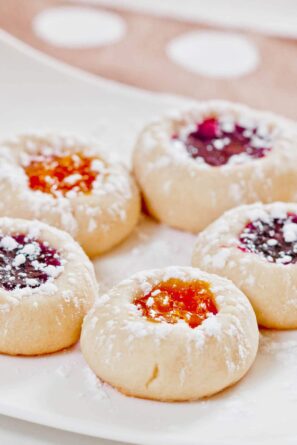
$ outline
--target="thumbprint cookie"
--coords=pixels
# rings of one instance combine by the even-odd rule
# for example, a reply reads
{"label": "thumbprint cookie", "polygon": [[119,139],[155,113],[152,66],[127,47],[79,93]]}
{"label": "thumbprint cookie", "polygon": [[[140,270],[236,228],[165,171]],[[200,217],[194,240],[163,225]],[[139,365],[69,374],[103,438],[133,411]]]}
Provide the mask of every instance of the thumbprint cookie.
{"label": "thumbprint cookie", "polygon": [[0,352],[12,355],[34,355],[54,352],[74,344],[79,338],[83,317],[93,304],[97,290],[97,286],[92,264],[80,246],[73,240],[69,234],[40,222],[8,218],[0,218]]}
{"label": "thumbprint cookie", "polygon": [[193,400],[209,396],[235,383],[244,376],[254,361],[258,346],[258,329],[255,314],[246,296],[228,280],[190,267],[171,267],[141,272],[122,282],[106,294],[99,298],[85,319],[83,325],[81,340],[82,351],[86,361],[99,378],[113,386],[126,395],[163,401],[184,401]]}
{"label": "thumbprint cookie", "polygon": [[290,201],[297,190],[297,177],[296,173],[297,155],[296,130],[293,124],[280,117],[271,114],[255,111],[241,105],[217,101],[211,101],[196,105],[192,108],[179,113],[169,115],[145,128],[137,141],[134,156],[134,171],[138,182],[142,190],[147,209],[155,218],[173,227],[195,232],[202,230],[225,211],[238,205],[256,202]]}
{"label": "thumbprint cookie", "polygon": [[194,250],[192,264],[207,271],[219,274],[232,280],[249,298],[255,310],[259,324],[268,328],[284,329],[297,328],[297,204],[277,203],[268,204],[256,204],[238,207],[227,212],[205,230],[200,233]]}
{"label": "thumbprint cookie", "polygon": [[108,250],[125,238],[132,230],[138,221],[140,206],[139,192],[132,177],[121,164],[109,161],[96,145],[71,137],[47,135],[29,135],[17,137],[14,141],[3,142],[0,148],[0,216],[5,216],[29,219],[37,219],[67,231],[79,242],[89,256],[93,257]]}

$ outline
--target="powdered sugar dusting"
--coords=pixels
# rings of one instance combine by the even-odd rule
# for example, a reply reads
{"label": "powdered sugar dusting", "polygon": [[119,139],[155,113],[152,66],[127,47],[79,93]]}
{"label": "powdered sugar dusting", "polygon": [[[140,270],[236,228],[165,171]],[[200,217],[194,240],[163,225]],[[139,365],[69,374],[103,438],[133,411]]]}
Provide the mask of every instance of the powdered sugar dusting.
{"label": "powdered sugar dusting", "polygon": [[286,223],[285,223],[283,228],[284,238],[287,243],[293,242],[297,241],[297,223],[294,223],[288,222]]}
{"label": "powdered sugar dusting", "polygon": [[[245,141],[249,140],[252,151],[256,153],[268,152],[279,140],[286,139],[284,135],[288,127],[282,119],[271,114],[259,112],[237,104],[232,104],[221,101],[210,101],[198,104],[193,107],[167,114],[162,121],[155,122],[142,133],[140,142],[144,151],[152,152],[162,146],[162,155],[157,157],[148,166],[148,170],[160,169],[171,164],[175,164],[193,166],[193,160],[185,148],[185,141],[188,135],[196,131],[198,124],[208,119],[217,119],[224,134],[221,138],[214,138],[212,148],[220,156],[220,151],[230,144],[230,134],[234,131],[237,125]],[[230,156],[226,164],[221,165],[222,169],[252,162],[254,157],[244,152]],[[195,150],[194,164],[200,168],[211,168]]]}
{"label": "powdered sugar dusting", "polygon": [[50,284],[63,270],[63,261],[58,252],[54,249],[45,241],[41,241],[23,233],[17,234],[0,236],[0,286],[8,291],[21,289],[26,287],[35,288],[45,283]]}
{"label": "powdered sugar dusting", "polygon": [[81,398],[82,397],[91,397],[91,398],[96,400],[100,400],[108,398],[106,390],[104,389],[104,385],[93,372],[88,366],[84,366],[82,372],[83,370],[83,375],[87,390],[79,394]]}
{"label": "powdered sugar dusting", "polygon": [[[123,166],[117,162],[113,162],[108,155],[97,142],[66,136],[59,136],[51,134],[37,134],[22,136],[1,144],[0,149],[0,188],[5,196],[13,192],[19,202],[20,210],[12,208],[4,203],[0,204],[0,213],[10,216],[28,215],[32,218],[48,221],[76,236],[78,229],[77,214],[84,213],[86,218],[90,217],[88,228],[91,233],[96,229],[96,219],[101,212],[101,201],[105,200],[107,196],[111,196],[114,200],[106,210],[112,219],[125,220],[127,203],[131,199],[132,193],[131,179]],[[80,167],[82,160],[77,154],[83,153],[84,159],[92,161],[88,167],[92,180],[90,184],[87,176],[81,176],[80,171],[75,172],[72,168],[70,174],[63,179],[66,193],[60,191],[56,178],[54,182],[50,175],[44,177],[44,186],[54,187],[54,193],[43,192],[39,187],[39,180],[33,171],[31,177],[27,176],[26,171],[30,166],[32,159],[36,162],[44,163],[44,159],[53,160],[49,165],[51,169],[58,165],[58,159],[61,158],[64,166],[65,156],[71,158],[71,165]],[[91,195],[95,197],[97,205],[92,206],[88,199],[81,199],[76,207],[77,198],[85,194],[80,189],[80,184],[84,185],[89,184],[91,188]],[[29,186],[29,179],[34,184],[34,191]],[[67,173],[67,167],[63,173]]]}
{"label": "powdered sugar dusting", "polygon": [[[263,207],[257,211],[251,211],[247,213],[253,216],[252,220],[247,223],[239,235],[240,247],[243,251],[255,253],[268,261],[283,265],[295,263],[297,260],[297,213],[286,210],[285,205],[277,203],[267,207]],[[297,211],[297,205],[295,211]]]}
{"label": "powdered sugar dusting", "polygon": [[214,267],[219,268],[224,268],[225,265],[227,260],[230,255],[230,251],[227,249],[223,249],[216,254],[217,255],[212,256],[211,260]]}
{"label": "powdered sugar dusting", "polygon": [[203,119],[181,128],[178,132],[172,135],[172,142],[176,145],[177,142],[181,144],[190,157],[196,160],[200,163],[205,163],[213,167],[225,165],[236,165],[245,163],[265,157],[272,148],[270,134],[268,127],[264,132],[264,126],[260,127],[261,132],[258,132],[258,127],[255,122],[253,126],[247,125],[242,121],[240,123],[230,116],[225,116],[223,120],[219,117],[210,114]]}

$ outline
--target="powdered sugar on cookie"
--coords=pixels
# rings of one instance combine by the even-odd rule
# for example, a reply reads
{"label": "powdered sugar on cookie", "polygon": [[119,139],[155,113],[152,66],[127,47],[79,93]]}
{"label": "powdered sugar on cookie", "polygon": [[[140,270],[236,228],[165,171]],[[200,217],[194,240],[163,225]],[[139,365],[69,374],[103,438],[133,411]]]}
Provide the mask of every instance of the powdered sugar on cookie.
{"label": "powdered sugar on cookie", "polygon": [[[21,136],[13,140],[7,141],[0,146],[0,194],[3,198],[0,204],[0,215],[41,220],[63,229],[83,243],[86,251],[92,256],[100,252],[100,243],[106,249],[118,241],[119,230],[113,233],[112,227],[121,226],[128,226],[123,232],[122,238],[129,230],[130,226],[134,226],[139,210],[139,199],[138,192],[132,178],[120,163],[113,162],[97,143],[80,138],[35,133],[37,134]],[[107,241],[95,244],[93,239],[97,236],[107,238]],[[14,202],[7,201],[6,197],[13,193],[15,197]]]}

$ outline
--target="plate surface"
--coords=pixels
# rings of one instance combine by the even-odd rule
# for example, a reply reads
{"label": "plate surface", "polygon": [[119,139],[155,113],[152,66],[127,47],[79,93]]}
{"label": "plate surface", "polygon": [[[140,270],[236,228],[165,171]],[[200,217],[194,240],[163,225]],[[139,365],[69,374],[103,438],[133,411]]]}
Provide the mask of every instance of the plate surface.
{"label": "plate surface", "polygon": [[[84,434],[140,444],[169,445],[262,444],[280,444],[284,445],[296,443],[297,373],[297,332],[281,333],[262,331],[260,352],[254,366],[243,381],[234,387],[209,400],[186,404],[165,404],[128,398],[101,384],[87,367],[82,357],[78,346],[65,352],[37,358],[17,358],[0,356],[0,413],[37,423]],[[185,101],[174,97],[150,94],[92,77],[60,65],[28,49],[5,34],[0,34],[0,87],[1,137],[34,128],[71,132],[98,137],[124,160],[128,162],[135,137],[145,121]],[[103,290],[140,269],[176,264],[189,265],[194,237],[157,224],[144,217],[137,230],[124,244],[95,262],[96,273]]]}

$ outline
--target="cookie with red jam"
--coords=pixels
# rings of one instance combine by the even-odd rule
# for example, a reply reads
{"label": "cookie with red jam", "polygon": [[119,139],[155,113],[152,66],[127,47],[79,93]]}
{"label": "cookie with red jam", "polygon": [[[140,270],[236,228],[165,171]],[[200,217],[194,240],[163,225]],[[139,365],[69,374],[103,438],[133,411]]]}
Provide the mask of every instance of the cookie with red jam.
{"label": "cookie with red jam", "polygon": [[122,282],[98,299],[84,321],[81,339],[81,348],[86,361],[99,378],[115,387],[126,395],[163,401],[183,401],[194,400],[214,394],[236,382],[244,376],[254,361],[258,346],[258,329],[255,314],[246,296],[228,280],[190,267],[171,267],[141,272]]}
{"label": "cookie with red jam", "polygon": [[0,352],[12,355],[34,355],[54,352],[70,346],[78,340],[83,318],[95,299],[97,290],[97,285],[92,264],[81,248],[67,233],[40,222],[8,218],[0,218]]}
{"label": "cookie with red jam", "polygon": [[93,257],[108,250],[128,236],[138,221],[140,205],[139,193],[133,179],[122,165],[111,161],[96,144],[72,137],[49,135],[35,135],[22,136],[13,141],[8,141],[0,145],[0,216],[6,216],[40,220],[67,231],[80,243],[88,255]]}
{"label": "cookie with red jam", "polygon": [[137,142],[134,154],[134,172],[142,190],[147,209],[155,218],[173,227],[195,232],[202,230],[225,211],[241,204],[247,204],[258,201],[266,202],[294,200],[297,188],[297,177],[296,173],[297,157],[296,128],[293,124],[278,116],[253,110],[237,104],[217,101],[212,101],[198,104],[187,110],[166,116],[162,119],[154,122],[143,130]]}
{"label": "cookie with red jam", "polygon": [[226,213],[206,229],[200,233],[194,250],[192,264],[209,272],[216,273],[230,279],[248,296],[255,310],[259,324],[264,327],[280,329],[297,328],[297,204],[276,202],[271,204],[257,204],[238,207]]}

